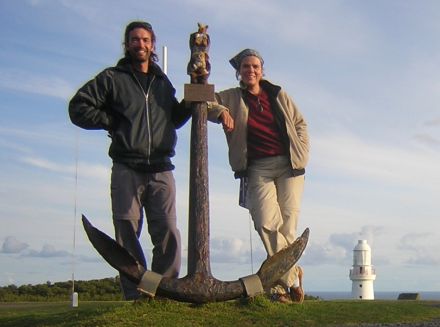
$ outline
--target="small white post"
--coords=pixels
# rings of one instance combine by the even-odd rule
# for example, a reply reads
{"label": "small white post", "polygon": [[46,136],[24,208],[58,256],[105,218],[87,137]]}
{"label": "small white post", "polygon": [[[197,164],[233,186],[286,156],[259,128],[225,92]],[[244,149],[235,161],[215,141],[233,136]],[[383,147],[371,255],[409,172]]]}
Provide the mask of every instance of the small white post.
{"label": "small white post", "polygon": [[163,71],[166,75],[167,73],[167,47],[165,46],[163,46]]}
{"label": "small white post", "polygon": [[78,294],[77,292],[73,292],[72,295],[72,307],[78,307]]}

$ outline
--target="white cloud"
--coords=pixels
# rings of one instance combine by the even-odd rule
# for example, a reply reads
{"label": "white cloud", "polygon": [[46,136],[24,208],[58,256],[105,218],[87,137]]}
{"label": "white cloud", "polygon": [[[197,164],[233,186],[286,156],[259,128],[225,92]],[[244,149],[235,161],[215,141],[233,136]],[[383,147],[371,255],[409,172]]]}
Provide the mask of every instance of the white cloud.
{"label": "white cloud", "polygon": [[375,179],[379,180],[383,183],[404,184],[412,181],[413,175],[408,172],[416,172],[420,175],[424,176],[428,176],[433,183],[423,187],[428,187],[434,190],[438,190],[440,184],[433,182],[440,177],[437,166],[440,159],[439,155],[435,155],[406,146],[406,148],[400,148],[398,145],[394,146],[385,141],[382,143],[372,143],[348,133],[341,134],[323,135],[315,138],[312,145],[314,165],[331,172],[355,177],[359,180]]}
{"label": "white cloud", "polygon": [[74,87],[67,81],[61,78],[53,76],[32,75],[30,72],[19,71],[3,70],[0,76],[0,89],[7,89],[15,91],[35,94],[52,97],[59,98],[64,100],[69,98],[74,93]]}
{"label": "white cloud", "polygon": [[429,134],[424,134],[421,133],[414,135],[414,140],[431,148],[436,149],[440,149],[440,139],[438,139]]}
{"label": "white cloud", "polygon": [[[293,2],[268,2],[263,0],[251,1],[253,0],[239,1],[229,0],[222,2],[221,8],[230,8],[230,10],[219,10],[219,4],[214,2],[204,2],[202,6],[198,0],[186,0],[187,6],[199,7],[202,12],[209,13],[212,21],[226,32],[241,37],[253,34],[261,36],[260,41],[248,37],[247,43],[257,43],[262,54],[269,54],[271,50],[282,44],[286,51],[294,51],[293,49],[318,51],[327,54],[335,54],[347,56],[368,50],[373,42],[372,27],[356,12],[338,2],[324,3],[320,2],[319,5],[312,3],[304,3],[300,4]],[[243,25],[243,15],[249,16],[247,23]],[[241,26],[231,30],[231,26]],[[267,18],[270,17],[270,24]]]}
{"label": "white cloud", "polygon": [[398,246],[400,250],[404,251],[406,254],[406,259],[404,263],[410,264],[427,265],[440,265],[440,254],[438,250],[440,247],[440,241],[437,235],[433,233],[413,233],[407,234],[401,237],[400,242]]}
{"label": "white cloud", "polygon": [[251,260],[251,256],[254,256],[256,258],[261,256],[265,257],[264,249],[260,245],[260,240],[258,243],[252,250],[252,255],[249,247],[249,242],[236,238],[213,238],[211,241],[212,258],[213,262],[218,263],[225,263],[238,264],[249,263]]}
{"label": "white cloud", "polygon": [[26,249],[29,245],[26,243],[20,241],[14,237],[12,236],[8,236],[5,240],[2,245],[1,253],[8,253],[12,254],[19,253]]}
{"label": "white cloud", "polygon": [[40,125],[25,126],[21,125],[19,127],[7,126],[0,126],[0,134],[2,137],[2,141],[0,145],[11,150],[15,150],[14,152],[30,153],[35,144],[43,144],[47,147],[60,147],[65,149],[67,145],[71,145],[73,150],[74,138],[74,133],[70,134],[66,132],[65,126],[50,124],[44,124]]}
{"label": "white cloud", "polygon": [[428,126],[434,126],[432,127],[440,126],[440,118],[436,118],[425,122],[425,125]]}
{"label": "white cloud", "polygon": [[23,254],[23,256],[28,257],[48,258],[61,257],[70,257],[71,253],[68,252],[63,250],[56,250],[55,246],[48,244],[44,244],[41,250],[40,251],[32,250],[29,251]]}
{"label": "white cloud", "polygon": [[302,264],[312,266],[319,266],[327,264],[338,265],[347,265],[347,254],[346,250],[340,247],[331,246],[330,244],[319,244],[314,242],[310,242],[305,250],[301,259],[300,259]]}
{"label": "white cloud", "polygon": [[31,157],[24,157],[20,159],[20,160],[25,163],[34,167],[43,169],[48,171],[60,173],[67,173],[71,174],[75,171],[73,166],[67,166],[60,164],[54,162],[43,158]]}
{"label": "white cloud", "polygon": [[99,180],[105,184],[108,180],[110,175],[110,171],[109,167],[104,165],[92,163],[84,162],[79,162],[77,167],[74,165],[67,165],[60,163],[52,161],[48,159],[36,157],[24,157],[19,160],[33,167],[43,169],[50,172],[69,174],[69,175],[73,176],[73,175],[77,169],[80,174],[80,177],[86,179]]}
{"label": "white cloud", "polygon": [[12,236],[8,236],[4,241],[1,248],[0,253],[7,254],[17,254],[16,258],[26,257],[39,258],[69,258],[69,264],[71,264],[71,260],[75,260],[76,262],[93,263],[97,262],[101,263],[104,260],[96,253],[92,253],[96,255],[75,254],[73,258],[72,252],[64,250],[57,250],[55,246],[51,244],[44,244],[40,250],[36,250],[29,247],[29,244],[23,242]]}
{"label": "white cloud", "polygon": [[375,239],[380,238],[385,228],[377,226],[366,225],[361,227],[360,231],[349,233],[333,233],[328,236],[328,239],[321,242],[311,242],[306,249],[304,256],[303,262],[309,265],[319,265],[328,264],[349,266],[352,259],[352,252],[355,246],[358,242],[358,240],[367,240],[368,244],[372,247]]}

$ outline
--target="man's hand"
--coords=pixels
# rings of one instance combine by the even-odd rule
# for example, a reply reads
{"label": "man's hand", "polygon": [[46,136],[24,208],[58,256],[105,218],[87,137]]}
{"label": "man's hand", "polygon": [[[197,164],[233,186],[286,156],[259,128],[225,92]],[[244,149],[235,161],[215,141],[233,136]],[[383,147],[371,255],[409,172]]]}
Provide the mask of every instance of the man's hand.
{"label": "man's hand", "polygon": [[223,110],[219,117],[219,121],[222,123],[224,131],[227,132],[231,132],[234,128],[234,121],[233,119],[227,110]]}

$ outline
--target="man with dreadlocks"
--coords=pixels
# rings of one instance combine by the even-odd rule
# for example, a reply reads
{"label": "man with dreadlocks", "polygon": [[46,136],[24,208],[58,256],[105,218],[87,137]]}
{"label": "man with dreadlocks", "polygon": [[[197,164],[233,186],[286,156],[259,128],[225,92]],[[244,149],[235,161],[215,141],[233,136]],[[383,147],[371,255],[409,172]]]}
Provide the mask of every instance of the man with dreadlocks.
{"label": "man with dreadlocks", "polygon": [[[156,63],[158,59],[155,49],[156,37],[151,25],[147,22],[135,21],[126,26],[124,44],[125,56],[113,67],[105,69],[93,79],[80,88],[70,101],[69,112],[72,122],[83,129],[102,129],[108,131],[112,141],[108,152],[113,162],[111,178],[111,194],[113,221],[117,242],[125,248],[146,268],[146,260],[139,241],[143,222],[143,209],[145,212],[153,247],[151,270],[164,276],[174,278],[178,276],[181,262],[181,245],[180,234],[176,224],[176,209],[175,204],[176,192],[171,157],[175,155],[176,129],[182,126],[191,116],[191,112],[183,103],[179,104],[175,96],[175,89],[167,77]],[[130,300],[137,299],[140,295],[135,285],[121,274],[121,283],[125,299]]]}

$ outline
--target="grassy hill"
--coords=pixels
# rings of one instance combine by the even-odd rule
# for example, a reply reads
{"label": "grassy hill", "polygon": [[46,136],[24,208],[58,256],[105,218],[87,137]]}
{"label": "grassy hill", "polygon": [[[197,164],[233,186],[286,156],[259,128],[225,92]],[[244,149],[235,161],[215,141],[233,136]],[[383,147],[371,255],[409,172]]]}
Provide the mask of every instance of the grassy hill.
{"label": "grassy hill", "polygon": [[0,303],[0,326],[6,327],[27,326],[104,326],[108,327],[117,326],[173,326],[238,326],[242,327],[251,326],[293,326],[297,327],[308,326],[357,326],[368,323],[368,326],[380,326],[380,324],[426,322],[435,320],[438,324],[432,326],[440,326],[440,301],[352,301],[333,301],[307,300],[302,305],[273,303],[264,297],[258,297],[250,301],[242,300],[196,305],[164,299],[155,300],[138,303],[120,301],[88,302],[80,301],[78,307],[72,308],[69,302],[34,302],[30,303],[16,302]]}

